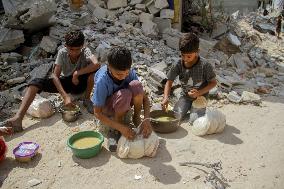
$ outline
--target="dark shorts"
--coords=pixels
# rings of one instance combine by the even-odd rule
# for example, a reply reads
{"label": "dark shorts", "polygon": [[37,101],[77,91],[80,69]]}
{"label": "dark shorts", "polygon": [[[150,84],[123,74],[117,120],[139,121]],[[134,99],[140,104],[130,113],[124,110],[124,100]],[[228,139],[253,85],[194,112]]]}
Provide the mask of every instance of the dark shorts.
{"label": "dark shorts", "polygon": [[[79,79],[79,83],[78,85],[74,85],[72,82],[72,76],[62,77],[59,78],[62,86],[66,93],[79,94],[83,93],[86,89],[89,75],[93,74],[94,73],[90,73],[88,74],[81,75],[77,78]],[[54,93],[58,93],[58,91],[56,87],[53,82],[53,80],[52,78],[48,78],[46,79],[33,79],[33,80],[29,82],[28,86],[35,86],[39,88],[38,94],[39,93],[43,91],[46,92]]]}

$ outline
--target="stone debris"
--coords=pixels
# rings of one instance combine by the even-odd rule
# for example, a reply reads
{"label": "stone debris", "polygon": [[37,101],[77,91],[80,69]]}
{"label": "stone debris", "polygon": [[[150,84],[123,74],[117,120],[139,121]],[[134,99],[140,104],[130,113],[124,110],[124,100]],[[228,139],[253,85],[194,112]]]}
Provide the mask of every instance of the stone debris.
{"label": "stone debris", "polygon": [[171,19],[167,19],[159,17],[155,17],[153,20],[153,22],[157,24],[158,30],[161,35],[166,29],[171,29]]}
{"label": "stone debris", "polygon": [[149,21],[153,21],[154,16],[152,14],[146,13],[141,13],[139,17],[139,21],[143,23]]}
{"label": "stone debris", "polygon": [[107,3],[108,10],[109,9],[116,9],[120,8],[127,7],[128,3],[127,4],[127,0],[108,0]]}
{"label": "stone debris", "polygon": [[23,83],[26,79],[25,77],[18,77],[16,78],[7,80],[7,84],[11,85]]}
{"label": "stone debris", "polygon": [[[77,11],[71,9],[68,1],[57,1],[41,0],[36,3],[29,1],[10,1],[4,0],[3,2],[7,18],[1,27],[0,46],[0,76],[1,92],[27,83],[35,73],[41,64],[51,63],[55,59],[57,51],[64,46],[64,34],[71,29],[81,29],[86,37],[86,44],[96,55],[102,63],[106,62],[108,50],[114,46],[124,46],[131,50],[135,69],[152,102],[161,100],[161,96],[167,73],[172,65],[180,59],[179,40],[183,34],[178,30],[172,28],[172,19],[175,13],[170,8],[167,1],[159,0],[150,0],[146,1],[138,0],[110,0],[106,1],[90,0]],[[222,104],[229,103],[247,103],[259,105],[263,97],[271,95],[276,96],[284,96],[284,73],[283,40],[278,40],[269,32],[263,33],[255,29],[255,25],[272,24],[271,19],[263,18],[253,12],[243,16],[239,15],[227,22],[221,19],[217,20],[215,27],[210,35],[205,33],[200,35],[200,55],[204,61],[209,61],[215,70],[218,86],[210,91],[210,95]],[[173,85],[173,102],[180,96],[181,90],[178,79]],[[194,15],[190,19],[194,24],[202,21],[200,15]],[[6,104],[0,98],[0,105],[12,106],[14,102]],[[43,28],[47,28],[36,33],[31,32]],[[22,31],[27,28],[27,34]]]}
{"label": "stone debris", "polygon": [[182,35],[178,30],[169,28],[164,30],[162,35],[163,37],[163,38],[168,46],[176,50],[180,49],[179,48],[179,40]]}
{"label": "stone debris", "polygon": [[15,49],[20,46],[20,44],[24,43],[25,40],[24,35],[22,30],[16,30],[8,28],[4,28],[0,27],[0,52],[8,52]]}
{"label": "stone debris", "polygon": [[148,21],[147,22],[143,22],[142,25],[142,31],[144,35],[150,37],[154,37],[158,35],[158,28],[157,24],[153,23],[155,22]]}
{"label": "stone debris", "polygon": [[48,36],[44,36],[42,39],[41,44],[40,42],[40,47],[47,52],[54,54],[56,52],[57,48],[57,41]]}
{"label": "stone debris", "polygon": [[30,0],[26,1],[17,0],[13,1],[8,0],[4,0],[3,3],[4,8],[5,12],[8,17],[7,26],[11,26],[15,27],[19,29],[23,29],[27,30],[31,32],[38,31],[51,25],[52,23],[50,20],[52,16],[54,16],[56,12],[56,4],[54,1],[50,0],[40,0],[35,2]]}
{"label": "stone debris", "polygon": [[33,187],[38,185],[42,183],[43,182],[37,179],[32,179],[30,180],[29,180],[27,184],[28,184],[29,187]]}
{"label": "stone debris", "polygon": [[162,18],[166,18],[170,19],[174,18],[174,10],[168,9],[162,9],[160,13],[160,17]]}
{"label": "stone debris", "polygon": [[155,0],[155,7],[159,9],[167,8],[169,5],[167,0]]}
{"label": "stone debris", "polygon": [[231,91],[231,93],[230,91],[227,97],[230,101],[236,103],[240,103],[242,99],[241,96],[238,95],[235,91]]}

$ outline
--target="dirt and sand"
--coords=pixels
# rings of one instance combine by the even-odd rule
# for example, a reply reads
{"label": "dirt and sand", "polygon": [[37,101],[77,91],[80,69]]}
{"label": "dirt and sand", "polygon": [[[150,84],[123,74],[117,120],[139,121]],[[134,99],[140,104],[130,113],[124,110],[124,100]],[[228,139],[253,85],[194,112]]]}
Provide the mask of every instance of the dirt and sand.
{"label": "dirt and sand", "polygon": [[[30,188],[29,180],[35,179],[40,183],[32,188],[111,188],[152,188],[208,188],[204,182],[207,174],[210,170],[202,166],[180,166],[179,163],[184,162],[215,163],[221,161],[222,168],[221,173],[226,179],[227,188],[244,189],[284,189],[284,99],[273,97],[264,99],[262,106],[228,104],[219,109],[227,116],[227,126],[223,133],[202,137],[191,135],[188,124],[182,124],[177,132],[170,134],[160,134],[160,144],[156,158],[144,158],[135,160],[125,159],[119,159],[115,154],[110,152],[104,147],[99,155],[91,159],[84,160],[74,157],[66,145],[67,138],[81,127],[81,130],[94,128],[94,118],[84,110],[81,119],[73,123],[67,124],[62,121],[60,114],[56,114],[50,118],[42,120],[36,120],[26,116],[23,123],[25,130],[21,133],[6,137],[9,150],[6,160],[0,164],[0,178],[4,181],[1,188]],[[12,153],[13,148],[19,143],[24,141],[34,141],[41,145],[39,153],[30,163],[20,163],[15,160]]]}

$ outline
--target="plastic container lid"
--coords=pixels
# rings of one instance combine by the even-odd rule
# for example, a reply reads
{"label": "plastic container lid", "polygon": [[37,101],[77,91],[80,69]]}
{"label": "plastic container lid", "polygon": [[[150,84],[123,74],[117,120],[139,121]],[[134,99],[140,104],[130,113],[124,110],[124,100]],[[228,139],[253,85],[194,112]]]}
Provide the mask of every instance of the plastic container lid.
{"label": "plastic container lid", "polygon": [[22,142],[24,143],[20,143],[13,151],[13,155],[14,153],[15,157],[33,157],[36,153],[39,148],[39,145],[37,143],[31,142]]}

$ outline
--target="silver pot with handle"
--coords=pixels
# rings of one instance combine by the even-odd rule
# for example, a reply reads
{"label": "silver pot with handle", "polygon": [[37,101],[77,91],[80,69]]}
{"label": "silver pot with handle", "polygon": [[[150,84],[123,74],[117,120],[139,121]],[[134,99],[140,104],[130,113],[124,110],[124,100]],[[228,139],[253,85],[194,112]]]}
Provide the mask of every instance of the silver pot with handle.
{"label": "silver pot with handle", "polygon": [[60,107],[59,111],[62,115],[62,119],[67,122],[73,122],[77,120],[82,113],[81,114],[80,107],[78,105],[74,104],[67,104],[69,105],[64,105]]}

